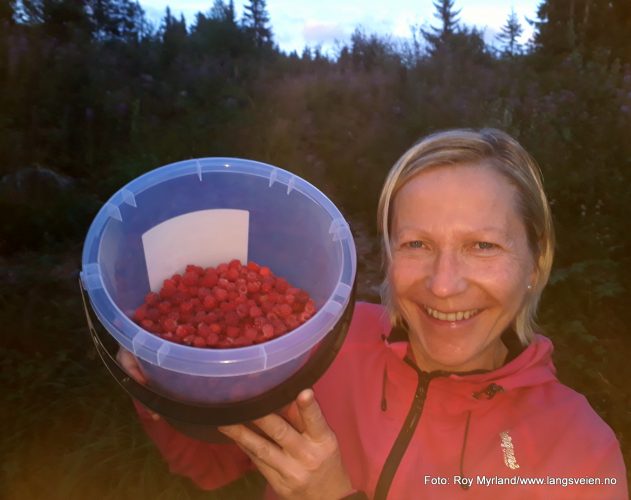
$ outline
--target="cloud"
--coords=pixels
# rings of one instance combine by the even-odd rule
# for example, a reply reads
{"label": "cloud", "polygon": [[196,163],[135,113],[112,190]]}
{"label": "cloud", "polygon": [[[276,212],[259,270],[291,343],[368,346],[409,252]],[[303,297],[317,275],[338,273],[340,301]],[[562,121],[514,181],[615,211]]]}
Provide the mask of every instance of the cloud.
{"label": "cloud", "polygon": [[339,40],[347,37],[346,30],[340,25],[336,23],[326,23],[314,21],[306,21],[303,25],[302,34],[303,38],[308,45],[317,45],[329,43],[333,43],[335,40]]}

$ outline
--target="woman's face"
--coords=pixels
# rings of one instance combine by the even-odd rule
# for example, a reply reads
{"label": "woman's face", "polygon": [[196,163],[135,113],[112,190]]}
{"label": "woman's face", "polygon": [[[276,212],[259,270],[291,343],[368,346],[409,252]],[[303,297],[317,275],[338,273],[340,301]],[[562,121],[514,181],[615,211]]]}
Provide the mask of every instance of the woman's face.
{"label": "woman's face", "polygon": [[483,165],[465,164],[432,168],[415,176],[402,187],[394,199],[392,226],[392,259],[389,276],[394,302],[410,328],[410,342],[419,367],[424,370],[468,371],[478,369],[494,369],[503,362],[506,350],[500,338],[521,307],[529,284],[534,283],[536,275],[534,260],[529,248],[525,226],[517,210],[517,191],[501,174]]}

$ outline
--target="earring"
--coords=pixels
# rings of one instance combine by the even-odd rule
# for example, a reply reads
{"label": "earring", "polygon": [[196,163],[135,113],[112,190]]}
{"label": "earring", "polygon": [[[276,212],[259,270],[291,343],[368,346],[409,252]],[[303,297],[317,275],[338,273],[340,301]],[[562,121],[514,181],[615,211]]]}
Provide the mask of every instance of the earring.
{"label": "earring", "polygon": [[527,285],[527,288],[529,291],[533,289],[531,288],[533,288],[531,284]]}

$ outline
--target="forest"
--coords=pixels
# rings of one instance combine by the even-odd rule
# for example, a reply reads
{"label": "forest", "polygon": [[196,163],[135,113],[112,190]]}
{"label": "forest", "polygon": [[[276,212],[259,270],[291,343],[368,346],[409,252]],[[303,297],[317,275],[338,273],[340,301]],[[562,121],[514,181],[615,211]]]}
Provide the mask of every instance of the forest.
{"label": "forest", "polygon": [[[358,29],[331,54],[310,46],[300,53],[279,50],[265,0],[249,0],[239,19],[232,1],[215,0],[190,23],[166,10],[159,26],[150,23],[139,3],[131,0],[0,0],[0,324],[0,426],[0,495],[8,499],[257,498],[264,483],[256,473],[210,495],[170,472],[137,423],[132,405],[102,366],[88,336],[78,283],[82,245],[90,223],[102,204],[128,181],[159,166],[190,158],[229,156],[259,160],[289,170],[311,182],[332,199],[349,221],[358,247],[359,300],[377,301],[381,270],[375,218],[379,190],[389,168],[406,149],[425,133],[452,127],[497,127],[515,136],[540,163],[558,234],[552,277],[540,304],[539,323],[554,343],[559,380],[583,394],[619,437],[627,465],[631,465],[631,338],[627,321],[631,284],[631,236],[627,218],[631,213],[631,3],[627,0],[541,0],[535,19],[521,21],[512,11],[491,44],[479,29],[460,21],[460,0],[436,0],[433,19],[413,21],[407,42]],[[519,43],[527,21],[535,33],[528,43]]]}

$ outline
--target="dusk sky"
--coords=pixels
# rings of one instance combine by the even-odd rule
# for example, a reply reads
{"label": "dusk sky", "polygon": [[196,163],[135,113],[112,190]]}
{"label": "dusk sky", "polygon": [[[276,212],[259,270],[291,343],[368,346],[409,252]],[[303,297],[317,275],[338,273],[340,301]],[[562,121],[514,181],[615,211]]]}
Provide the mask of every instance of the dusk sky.
{"label": "dusk sky", "polygon": [[[411,39],[411,25],[438,25],[438,21],[433,17],[434,9],[432,0],[267,0],[267,6],[276,44],[284,51],[297,50],[300,54],[305,46],[315,47],[320,46],[324,52],[333,49],[336,41],[346,42],[357,26],[367,34],[389,35],[394,39]],[[532,29],[525,18],[535,19],[537,7],[542,0],[456,0],[455,7],[461,9],[460,18],[461,22],[484,30],[486,41],[492,41],[511,12],[511,8],[515,10],[524,29],[523,43],[532,35]],[[207,13],[213,5],[213,0],[139,0],[149,20],[158,26],[168,4],[175,18],[183,14],[189,26],[193,23],[197,12]],[[235,0],[235,7],[239,20],[243,12],[244,0]]]}

